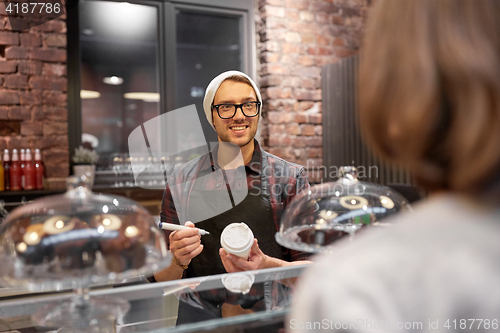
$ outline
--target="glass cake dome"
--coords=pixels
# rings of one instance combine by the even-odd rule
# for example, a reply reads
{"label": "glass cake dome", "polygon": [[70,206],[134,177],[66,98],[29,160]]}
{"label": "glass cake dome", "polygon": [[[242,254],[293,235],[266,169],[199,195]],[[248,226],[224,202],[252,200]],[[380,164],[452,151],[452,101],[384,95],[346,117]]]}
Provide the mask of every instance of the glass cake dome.
{"label": "glass cake dome", "polygon": [[[75,289],[78,295],[72,304],[59,306],[57,319],[50,323],[59,324],[74,317],[81,317],[81,308],[94,309],[86,312],[86,316],[91,315],[100,316],[99,311],[106,313],[126,312],[129,306],[125,302],[97,301],[91,304],[88,295],[88,288],[92,285],[119,282],[127,278],[150,274],[170,265],[171,257],[167,250],[164,234],[158,228],[152,216],[142,207],[133,201],[123,197],[94,194],[90,191],[88,177],[84,176],[80,177],[68,177],[67,183],[68,191],[62,195],[48,196],[16,209],[11,212],[0,226],[0,260],[2,267],[0,274],[0,285],[15,286],[22,286],[32,291]],[[39,318],[42,323],[46,323],[45,319],[52,318],[46,313]]]}
{"label": "glass cake dome", "polygon": [[133,201],[122,197],[95,194],[90,191],[86,180],[78,177],[70,177],[67,182],[68,190],[65,194],[45,197],[27,205],[15,209],[0,226],[0,259],[2,266],[0,281],[8,285],[22,285],[34,291],[38,291],[77,287],[81,285],[97,284],[123,280],[127,277],[150,273],[168,265],[170,261],[163,233],[159,230],[152,216],[143,208]]}
{"label": "glass cake dome", "polygon": [[411,210],[411,206],[403,196],[388,187],[368,182],[362,182],[357,179],[357,171],[355,167],[341,167],[339,181],[326,183],[310,187],[309,191],[304,191],[297,195],[287,207],[282,217],[280,228],[275,237],[278,243],[285,247],[296,250],[315,253],[332,251],[331,244],[345,236],[351,236],[362,229],[376,227],[382,227],[390,224],[383,219],[401,210]]}

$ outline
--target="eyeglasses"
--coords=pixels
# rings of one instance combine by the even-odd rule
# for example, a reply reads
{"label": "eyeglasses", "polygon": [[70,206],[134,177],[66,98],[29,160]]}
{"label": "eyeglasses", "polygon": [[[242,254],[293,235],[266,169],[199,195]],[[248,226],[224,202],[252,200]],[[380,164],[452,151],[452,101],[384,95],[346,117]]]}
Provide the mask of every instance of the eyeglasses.
{"label": "eyeglasses", "polygon": [[260,110],[261,103],[257,101],[253,101],[240,104],[231,104],[229,103],[214,105],[211,107],[216,108],[218,114],[221,119],[229,119],[233,118],[236,114],[238,107],[242,110],[243,115],[247,117],[254,117],[259,114]]}

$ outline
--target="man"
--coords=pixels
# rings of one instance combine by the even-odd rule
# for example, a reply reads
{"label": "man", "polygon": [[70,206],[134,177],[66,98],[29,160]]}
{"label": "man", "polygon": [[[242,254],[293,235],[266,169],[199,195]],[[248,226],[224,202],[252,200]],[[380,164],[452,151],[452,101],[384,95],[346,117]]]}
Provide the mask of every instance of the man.
{"label": "man", "polygon": [[[304,168],[265,152],[254,138],[260,116],[262,101],[260,93],[255,83],[246,74],[236,71],[228,71],[214,78],[207,88],[203,105],[208,120],[217,133],[219,144],[210,153],[197,158],[177,168],[169,179],[163,198],[161,217],[162,222],[184,224],[192,229],[168,233],[169,247],[173,256],[173,264],[166,269],[153,275],[157,281],[161,281],[223,273],[285,266],[304,263],[305,254],[283,248],[276,243],[274,236],[279,228],[279,224],[284,208],[299,191],[309,188]],[[255,238],[248,260],[226,253],[220,246],[220,236],[223,229],[231,223],[244,221],[254,233]],[[200,216],[229,196],[233,206],[219,214],[203,220]],[[210,234],[202,237],[198,235],[198,228],[206,229]],[[240,193],[248,194],[235,205],[234,199]],[[248,193],[243,190],[242,183],[247,185]],[[237,155],[234,151],[234,146],[239,147]],[[241,152],[241,159],[235,158]],[[196,227],[192,222],[196,218]]]}

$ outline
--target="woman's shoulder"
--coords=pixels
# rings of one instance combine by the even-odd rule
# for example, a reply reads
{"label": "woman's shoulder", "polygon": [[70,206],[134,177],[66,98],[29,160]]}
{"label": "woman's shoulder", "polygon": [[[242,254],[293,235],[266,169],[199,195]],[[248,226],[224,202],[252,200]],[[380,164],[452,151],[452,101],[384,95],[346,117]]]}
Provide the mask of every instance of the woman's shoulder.
{"label": "woman's shoulder", "polygon": [[[458,314],[468,304],[477,304],[477,309],[472,310],[471,315],[479,315],[478,310],[487,313],[499,310],[496,300],[500,295],[500,288],[493,289],[500,279],[500,216],[498,210],[485,208],[476,202],[461,197],[444,196],[431,199],[415,206],[413,212],[396,215],[390,218],[391,227],[360,233],[351,240],[340,240],[330,254],[317,257],[314,264],[308,272],[305,284],[309,285],[308,293],[325,308],[332,308],[321,312],[323,316],[329,315],[341,319],[346,319],[353,314],[380,315],[380,311],[388,311],[380,317],[395,319],[391,310],[397,305],[400,318],[409,319],[416,315],[420,319],[433,314],[435,318],[444,318],[445,314]],[[443,308],[438,311],[431,307],[439,301]]]}

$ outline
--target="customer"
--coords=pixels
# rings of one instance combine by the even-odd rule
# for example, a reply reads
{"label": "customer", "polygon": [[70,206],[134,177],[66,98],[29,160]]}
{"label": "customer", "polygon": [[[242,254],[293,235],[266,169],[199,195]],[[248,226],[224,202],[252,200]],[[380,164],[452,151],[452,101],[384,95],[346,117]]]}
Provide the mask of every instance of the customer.
{"label": "customer", "polygon": [[369,15],[369,22],[362,51],[360,121],[366,140],[380,156],[411,169],[417,180],[432,193],[428,200],[414,207],[414,212],[395,216],[391,219],[396,225],[389,230],[361,235],[353,242],[341,241],[335,249],[335,254],[324,256],[307,272],[286,325],[290,332],[314,331],[379,332],[400,331],[415,332],[498,331],[500,316],[500,0],[377,0]]}

